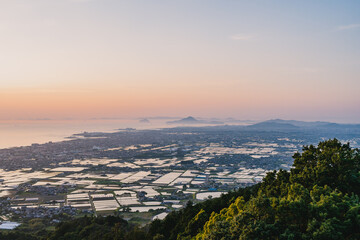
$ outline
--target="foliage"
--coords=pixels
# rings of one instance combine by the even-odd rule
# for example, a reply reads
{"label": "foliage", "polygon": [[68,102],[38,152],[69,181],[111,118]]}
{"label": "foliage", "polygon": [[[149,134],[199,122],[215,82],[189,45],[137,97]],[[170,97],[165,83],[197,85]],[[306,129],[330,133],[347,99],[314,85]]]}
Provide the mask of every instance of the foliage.
{"label": "foliage", "polygon": [[[144,228],[139,228],[118,217],[85,217],[59,224],[54,231],[46,239],[52,240],[93,239],[112,239],[169,240],[242,239],[267,239],[286,240],[295,239],[315,240],[344,239],[353,240],[360,239],[360,154],[358,149],[351,149],[349,144],[341,144],[338,140],[334,139],[318,143],[317,147],[312,145],[303,147],[303,153],[294,154],[294,165],[290,172],[282,170],[269,172],[261,184],[232,191],[217,198],[193,205],[190,201],[184,209],[169,213],[164,220],[156,220]],[[20,232],[0,233],[0,239],[39,239],[32,236],[26,236]],[[40,228],[40,222],[31,222],[34,228]]]}
{"label": "foliage", "polygon": [[[74,240],[83,239],[90,240],[105,239],[103,240],[112,239],[116,240],[125,239],[141,239],[139,238],[133,238],[134,236],[138,236],[137,229],[133,229],[133,227],[128,224],[128,222],[119,217],[111,216],[105,217],[86,217],[75,219],[71,221],[61,223],[57,226],[55,231],[47,238],[50,240]],[[131,229],[131,235],[129,233]]]}
{"label": "foliage", "polygon": [[318,143],[320,144],[316,147],[312,145],[303,147],[303,153],[294,154],[294,165],[290,172],[282,170],[269,172],[260,185],[237,191],[238,197],[227,200],[229,205],[221,210],[213,205],[217,199],[208,200],[204,205],[209,205],[205,210],[201,203],[170,215],[162,221],[153,222],[148,233],[148,239],[152,239],[156,236],[162,236],[166,239],[311,239],[360,239],[360,205],[359,201],[360,173],[360,154],[358,149],[351,149],[349,144],[342,144],[338,140],[334,139]]}
{"label": "foliage", "polygon": [[211,199],[195,205],[193,205],[190,201],[185,208],[178,211],[174,211],[168,214],[164,220],[156,220],[152,222],[148,228],[147,239],[153,239],[156,235],[161,236],[167,240],[186,239],[194,235],[201,230],[203,225],[205,224],[212,212],[220,212],[220,210],[227,207],[237,199],[237,197],[242,196],[246,201],[258,191],[258,185],[254,186],[245,188],[241,188],[235,191],[232,191],[227,194],[225,194],[218,198]]}
{"label": "foliage", "polygon": [[360,218],[359,185],[360,181],[359,154],[358,149],[351,149],[348,144],[342,144],[335,139],[319,143],[318,147],[306,146],[302,154],[298,153],[294,154],[294,168],[288,173],[282,170],[275,172],[268,173],[260,187],[257,195],[246,202],[240,197],[233,204],[217,213],[212,213],[209,219],[205,224],[201,232],[196,235],[195,239],[325,239],[360,239]]}
{"label": "foliage", "polygon": [[291,171],[291,176],[290,178],[292,183],[297,182],[310,189],[315,185],[323,186],[327,185],[334,189],[336,188],[345,193],[351,194],[353,192],[358,195],[360,194],[360,154],[359,149],[351,149],[349,144],[342,144],[336,139],[319,142],[318,148],[312,145],[303,147],[303,154],[297,153],[293,156],[294,160],[294,167]]}

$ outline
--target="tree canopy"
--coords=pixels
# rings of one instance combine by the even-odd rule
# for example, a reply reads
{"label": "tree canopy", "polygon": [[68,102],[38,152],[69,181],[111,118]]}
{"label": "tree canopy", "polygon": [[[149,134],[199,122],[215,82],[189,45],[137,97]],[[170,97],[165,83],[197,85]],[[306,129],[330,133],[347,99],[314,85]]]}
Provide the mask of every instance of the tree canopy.
{"label": "tree canopy", "polygon": [[[295,153],[293,167],[289,172],[281,170],[268,173],[261,184],[252,190],[250,196],[243,196],[240,191],[239,196],[230,200],[229,206],[219,211],[201,208],[197,213],[191,215],[192,219],[187,221],[187,226],[177,234],[177,239],[302,239],[360,239],[360,204],[359,200],[360,174],[360,154],[358,149],[351,149],[349,144],[343,144],[336,139],[319,142],[318,146],[304,146],[302,153]],[[158,227],[156,231],[148,233],[149,240],[156,233],[164,239],[175,239],[172,235],[166,235]],[[156,226],[171,226],[167,224],[168,218],[160,223],[156,223]],[[185,209],[181,214],[190,211]]]}
{"label": "tree canopy", "polygon": [[156,220],[142,228],[128,224],[128,222],[118,217],[86,217],[60,223],[54,231],[43,237],[27,236],[22,233],[11,232],[5,235],[0,232],[0,239],[27,239],[102,239],[179,240],[242,239],[297,240],[295,239],[316,240],[343,239],[354,240],[360,239],[360,153],[358,149],[353,149],[347,144],[343,144],[336,139],[321,142],[316,146],[311,145],[303,147],[302,153],[295,153],[293,168],[289,171],[281,170],[269,172],[260,184],[230,192],[218,198],[212,199],[196,204],[189,202],[186,207],[178,211],[173,211],[163,220]]}

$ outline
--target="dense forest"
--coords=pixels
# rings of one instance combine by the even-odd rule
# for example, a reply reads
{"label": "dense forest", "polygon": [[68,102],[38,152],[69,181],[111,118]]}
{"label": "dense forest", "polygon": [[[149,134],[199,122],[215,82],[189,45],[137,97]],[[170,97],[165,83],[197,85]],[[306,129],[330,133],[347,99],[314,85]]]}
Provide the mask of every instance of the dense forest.
{"label": "dense forest", "polygon": [[294,164],[290,172],[282,170],[269,172],[260,184],[230,192],[217,198],[193,205],[190,201],[184,209],[172,212],[163,220],[156,220],[142,228],[137,227],[118,217],[113,216],[103,217],[85,217],[60,223],[54,231],[39,230],[38,234],[32,235],[17,231],[4,232],[0,233],[0,239],[61,239],[65,240],[90,239],[151,239],[155,240],[196,239],[322,239],[360,239],[360,151],[335,139],[318,143],[318,146],[304,146],[302,153],[293,154]]}

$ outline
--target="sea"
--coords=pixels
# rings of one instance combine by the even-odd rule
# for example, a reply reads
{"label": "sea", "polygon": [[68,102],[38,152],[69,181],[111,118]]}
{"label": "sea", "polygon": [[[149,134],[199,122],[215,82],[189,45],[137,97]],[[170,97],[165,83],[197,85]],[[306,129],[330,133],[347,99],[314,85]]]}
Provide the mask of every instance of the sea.
{"label": "sea", "polygon": [[56,142],[66,140],[74,134],[86,132],[114,132],[119,131],[119,129],[131,128],[140,129],[156,129],[170,127],[165,123],[170,119],[151,119],[147,124],[137,119],[91,119],[89,120],[16,120],[0,121],[0,149],[23,146],[27,146],[36,143],[40,144],[50,142]]}

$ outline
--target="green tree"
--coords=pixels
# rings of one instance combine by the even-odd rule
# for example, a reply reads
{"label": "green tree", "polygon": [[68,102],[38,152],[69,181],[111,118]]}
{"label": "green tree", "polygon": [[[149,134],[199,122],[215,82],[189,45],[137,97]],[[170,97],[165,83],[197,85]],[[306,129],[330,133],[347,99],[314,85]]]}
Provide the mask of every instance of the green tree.
{"label": "green tree", "polygon": [[319,142],[318,148],[312,145],[303,147],[303,154],[298,153],[294,154],[294,167],[291,171],[291,175],[290,179],[292,183],[297,182],[310,189],[315,185],[323,186],[327,185],[334,189],[336,188],[343,192],[360,194],[360,153],[358,149],[351,149],[349,144],[343,144],[336,139]]}

